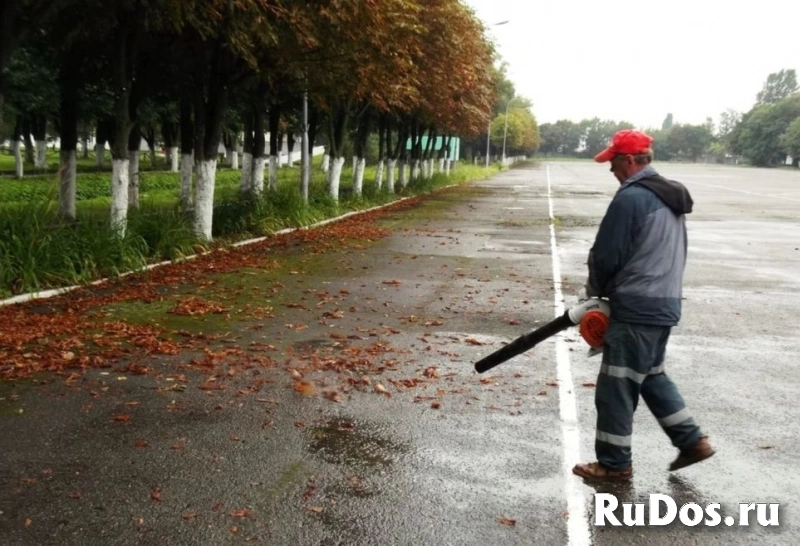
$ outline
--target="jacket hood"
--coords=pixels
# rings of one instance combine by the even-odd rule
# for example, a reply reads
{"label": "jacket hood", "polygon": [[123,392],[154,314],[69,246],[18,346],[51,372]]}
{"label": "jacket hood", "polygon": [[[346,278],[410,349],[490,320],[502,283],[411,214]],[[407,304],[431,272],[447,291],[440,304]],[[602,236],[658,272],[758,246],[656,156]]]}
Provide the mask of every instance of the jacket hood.
{"label": "jacket hood", "polygon": [[676,214],[688,214],[692,212],[693,206],[693,200],[687,188],[679,182],[667,179],[657,174],[637,180],[631,183],[647,188],[654,193]]}

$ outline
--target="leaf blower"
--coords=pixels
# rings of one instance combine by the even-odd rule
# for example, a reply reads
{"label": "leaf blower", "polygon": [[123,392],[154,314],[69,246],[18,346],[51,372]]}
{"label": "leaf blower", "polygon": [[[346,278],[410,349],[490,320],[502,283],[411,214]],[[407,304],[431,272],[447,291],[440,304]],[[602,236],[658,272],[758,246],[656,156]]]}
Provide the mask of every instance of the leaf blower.
{"label": "leaf blower", "polygon": [[543,341],[574,325],[578,325],[580,334],[590,347],[590,356],[597,354],[602,351],[603,342],[609,321],[610,311],[608,303],[604,300],[596,298],[592,298],[582,302],[568,310],[561,316],[517,338],[500,349],[478,361],[475,365],[475,370],[479,373],[483,373],[532,348]]}

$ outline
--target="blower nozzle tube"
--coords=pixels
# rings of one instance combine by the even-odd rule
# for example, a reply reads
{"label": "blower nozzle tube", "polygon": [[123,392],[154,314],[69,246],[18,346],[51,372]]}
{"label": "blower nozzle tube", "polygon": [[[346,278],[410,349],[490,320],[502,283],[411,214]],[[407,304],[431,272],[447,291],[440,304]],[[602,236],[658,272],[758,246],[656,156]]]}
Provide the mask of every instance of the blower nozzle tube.
{"label": "blower nozzle tube", "polygon": [[500,349],[478,361],[475,365],[475,370],[479,373],[483,373],[532,348],[539,343],[552,336],[576,324],[571,319],[567,310],[563,315],[545,324],[541,327],[531,331],[517,338]]}

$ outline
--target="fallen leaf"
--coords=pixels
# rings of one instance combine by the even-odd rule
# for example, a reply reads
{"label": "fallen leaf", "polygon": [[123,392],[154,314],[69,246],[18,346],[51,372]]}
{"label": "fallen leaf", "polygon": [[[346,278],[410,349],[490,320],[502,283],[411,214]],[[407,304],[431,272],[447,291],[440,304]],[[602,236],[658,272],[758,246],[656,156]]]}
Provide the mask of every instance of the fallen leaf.
{"label": "fallen leaf", "polygon": [[558,387],[559,385],[557,381],[550,381],[552,382],[547,382],[546,385],[552,387]]}
{"label": "fallen leaf", "polygon": [[441,405],[439,402],[434,402],[431,404],[431,408],[434,409],[440,409]]}
{"label": "fallen leaf", "polygon": [[194,519],[199,515],[196,513],[185,513],[181,516],[183,520],[190,520]]}
{"label": "fallen leaf", "polygon": [[73,499],[79,499],[81,498],[81,494],[78,492],[71,492],[70,494],[69,492],[68,498]]}
{"label": "fallen leaf", "polygon": [[423,372],[423,376],[424,376],[428,378],[437,378],[440,376],[436,367],[427,367]]}
{"label": "fallen leaf", "polygon": [[308,396],[315,395],[317,391],[315,386],[309,382],[303,381],[296,381],[294,385],[294,390],[299,393]]}
{"label": "fallen leaf", "polygon": [[288,370],[291,376],[295,379],[302,379],[303,375],[298,371],[295,369],[290,369]]}
{"label": "fallen leaf", "polygon": [[242,509],[238,510],[234,510],[229,513],[230,516],[236,518],[241,518],[248,517],[251,515],[251,511],[248,509]]}
{"label": "fallen leaf", "polygon": [[306,507],[306,509],[312,512],[317,513],[321,513],[324,511],[324,507],[320,506],[308,506],[310,507]]}
{"label": "fallen leaf", "polygon": [[486,344],[474,338],[467,338],[466,337],[465,342],[470,345],[481,346]]}
{"label": "fallen leaf", "polygon": [[589,388],[596,387],[596,384],[593,382],[586,382],[582,384],[585,387]]}
{"label": "fallen leaf", "polygon": [[161,499],[161,489],[157,487],[151,493],[151,499],[155,501],[160,501]]}
{"label": "fallen leaf", "polygon": [[137,440],[134,445],[137,448],[145,448],[149,447],[149,443],[147,441],[143,440]]}
{"label": "fallen leaf", "polygon": [[327,399],[337,403],[341,402],[341,396],[339,392],[335,391],[328,391],[324,393],[324,397]]}
{"label": "fallen leaf", "polygon": [[383,281],[383,284],[388,285],[395,285],[393,286],[401,285],[402,283],[402,281],[396,280],[386,280],[388,281]]}
{"label": "fallen leaf", "polygon": [[391,394],[382,384],[378,383],[374,386],[374,392],[384,394],[390,396]]}
{"label": "fallen leaf", "polygon": [[31,526],[32,522],[31,518],[26,518],[24,522],[24,527],[26,527],[26,528]]}
{"label": "fallen leaf", "polygon": [[229,530],[232,534],[234,534],[238,533],[238,527],[236,526],[231,526],[230,525]]}
{"label": "fallen leaf", "polygon": [[515,526],[517,520],[505,517],[501,517],[498,521],[502,524],[504,525],[511,526]]}
{"label": "fallen leaf", "polygon": [[775,447],[771,445],[763,445],[758,447],[760,448],[758,449],[767,450],[772,449]]}
{"label": "fallen leaf", "polygon": [[131,415],[129,414],[121,414],[114,416],[113,420],[116,422],[128,422],[130,419]]}

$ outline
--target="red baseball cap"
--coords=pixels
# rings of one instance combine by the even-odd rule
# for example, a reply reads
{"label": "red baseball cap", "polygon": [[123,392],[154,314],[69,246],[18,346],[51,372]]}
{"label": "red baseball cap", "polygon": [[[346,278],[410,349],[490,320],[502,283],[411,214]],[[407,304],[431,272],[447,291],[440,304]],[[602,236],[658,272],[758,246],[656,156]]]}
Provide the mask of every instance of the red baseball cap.
{"label": "red baseball cap", "polygon": [[595,156],[595,161],[602,163],[610,160],[617,155],[621,154],[626,155],[633,155],[645,153],[649,151],[653,138],[642,132],[629,129],[619,131],[614,135],[610,144],[607,148]]}

